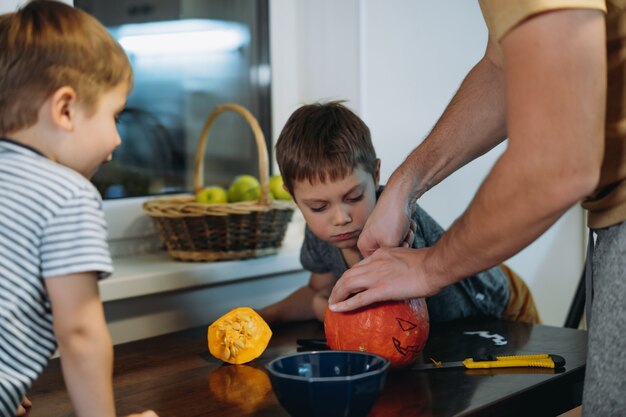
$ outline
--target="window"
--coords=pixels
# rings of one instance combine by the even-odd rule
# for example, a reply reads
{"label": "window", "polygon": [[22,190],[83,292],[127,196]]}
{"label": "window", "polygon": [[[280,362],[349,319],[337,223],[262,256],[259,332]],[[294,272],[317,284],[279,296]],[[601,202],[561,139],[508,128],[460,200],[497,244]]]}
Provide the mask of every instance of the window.
{"label": "window", "polygon": [[[89,12],[101,21],[126,50],[134,70],[135,85],[118,125],[123,144],[114,152],[112,162],[100,168],[93,181],[105,199],[105,211],[109,220],[111,240],[140,237],[152,233],[150,225],[138,226],[139,218],[133,219],[130,213],[142,216],[140,206],[147,196],[186,192],[192,189],[193,163],[200,132],[209,113],[218,104],[233,102],[248,108],[258,120],[265,135],[267,148],[271,150],[268,0],[75,0],[74,5]],[[204,178],[207,183],[227,186],[235,175],[243,174],[258,175],[257,149],[249,126],[239,115],[227,113],[221,116],[211,129],[206,149]]]}

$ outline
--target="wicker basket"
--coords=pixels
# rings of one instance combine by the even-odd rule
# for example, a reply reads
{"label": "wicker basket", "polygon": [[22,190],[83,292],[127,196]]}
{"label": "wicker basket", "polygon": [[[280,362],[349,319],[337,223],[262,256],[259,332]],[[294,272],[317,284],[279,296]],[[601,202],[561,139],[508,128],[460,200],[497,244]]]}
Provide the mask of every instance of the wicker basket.
{"label": "wicker basket", "polygon": [[172,257],[182,261],[210,261],[240,259],[269,255],[277,252],[281,245],[288,225],[292,217],[295,206],[291,201],[272,200],[269,195],[268,155],[264,137],[257,121],[251,113],[241,106],[234,104],[224,104],[216,107],[209,116],[201,132],[195,157],[194,172],[194,190],[196,194],[203,189],[204,155],[206,142],[210,128],[219,115],[227,111],[233,111],[244,117],[253,131],[258,151],[261,194],[258,201],[217,204],[202,204],[196,202],[195,195],[159,198],[145,202],[143,207],[145,212],[152,217],[159,235]]}

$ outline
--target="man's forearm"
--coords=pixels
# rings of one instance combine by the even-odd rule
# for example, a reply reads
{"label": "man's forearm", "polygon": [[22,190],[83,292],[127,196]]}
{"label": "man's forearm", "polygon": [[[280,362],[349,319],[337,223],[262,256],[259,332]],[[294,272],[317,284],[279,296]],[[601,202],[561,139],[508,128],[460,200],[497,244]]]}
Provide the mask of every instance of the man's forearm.
{"label": "man's forearm", "polygon": [[478,273],[498,264],[511,257],[531,243],[560,218],[571,205],[575,203],[576,198],[546,199],[542,192],[547,188],[537,186],[536,180],[525,176],[529,172],[507,165],[509,158],[504,157],[497,162],[490,175],[483,184],[466,212],[459,218],[430,250],[429,262],[425,267],[429,275],[438,281],[438,287],[442,288],[467,276]]}

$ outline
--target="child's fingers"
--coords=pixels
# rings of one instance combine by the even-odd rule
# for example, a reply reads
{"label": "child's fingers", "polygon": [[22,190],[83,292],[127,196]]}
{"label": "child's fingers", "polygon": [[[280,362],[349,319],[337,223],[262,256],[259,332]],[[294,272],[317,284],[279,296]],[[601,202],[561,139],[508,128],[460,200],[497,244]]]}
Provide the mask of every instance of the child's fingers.
{"label": "child's fingers", "polygon": [[414,240],[415,238],[415,233],[417,226],[415,221],[411,221],[409,230],[407,232],[403,241],[402,241],[400,246],[407,248],[411,248]]}
{"label": "child's fingers", "polygon": [[18,407],[16,411],[16,417],[27,417],[30,412],[31,406],[32,408],[32,403],[27,397],[23,397],[21,404]]}
{"label": "child's fingers", "polygon": [[158,417],[158,416],[155,412],[151,410],[147,410],[140,414],[133,414],[126,416],[129,417]]}

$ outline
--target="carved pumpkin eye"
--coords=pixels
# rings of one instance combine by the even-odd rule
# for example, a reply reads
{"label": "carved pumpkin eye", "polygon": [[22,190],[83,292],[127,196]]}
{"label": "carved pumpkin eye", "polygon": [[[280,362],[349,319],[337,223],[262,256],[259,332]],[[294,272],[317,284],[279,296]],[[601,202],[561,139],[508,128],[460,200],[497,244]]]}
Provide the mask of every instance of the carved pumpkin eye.
{"label": "carved pumpkin eye", "polygon": [[396,319],[402,331],[409,331],[417,327],[417,324],[414,323],[407,320],[405,320],[401,318],[398,318]]}

